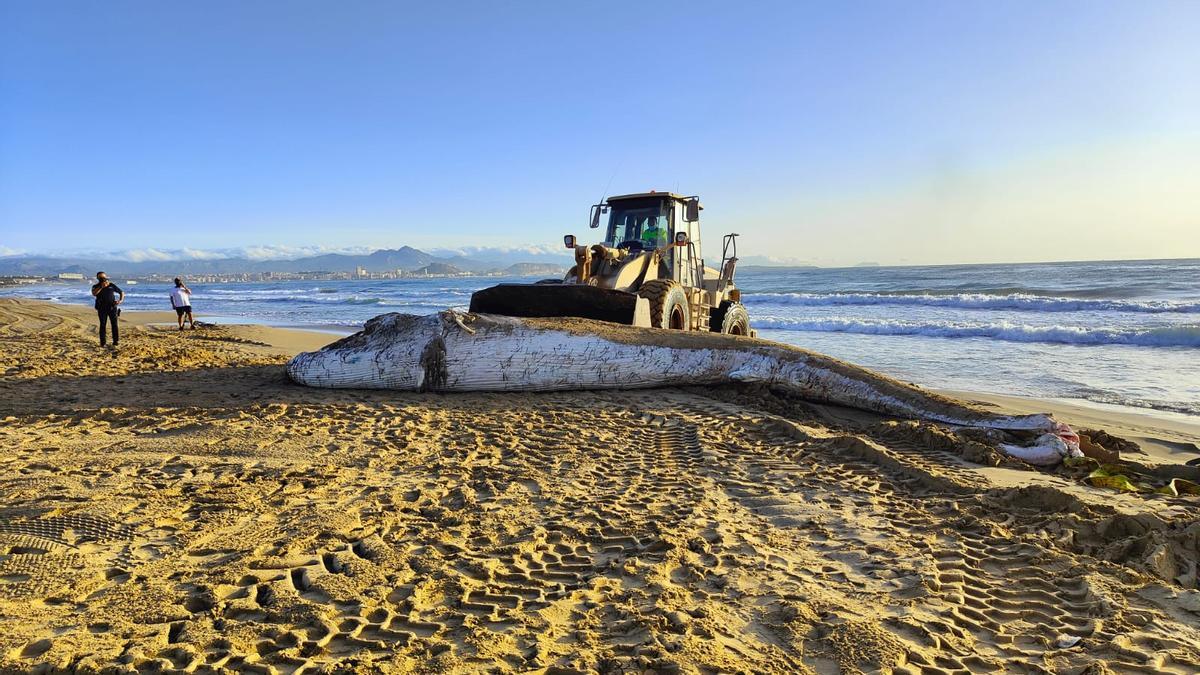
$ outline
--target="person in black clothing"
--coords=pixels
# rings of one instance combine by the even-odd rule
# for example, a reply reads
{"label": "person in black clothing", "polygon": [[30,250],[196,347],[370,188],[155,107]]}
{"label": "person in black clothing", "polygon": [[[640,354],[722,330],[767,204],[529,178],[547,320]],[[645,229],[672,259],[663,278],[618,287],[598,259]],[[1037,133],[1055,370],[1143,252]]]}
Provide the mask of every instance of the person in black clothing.
{"label": "person in black clothing", "polygon": [[111,322],[112,344],[114,349],[118,347],[119,337],[118,323],[119,305],[124,301],[124,294],[122,290],[110,281],[104,272],[98,272],[96,276],[98,282],[92,286],[91,292],[95,299],[95,307],[98,313],[99,321],[99,340],[102,347],[106,345],[106,323]]}

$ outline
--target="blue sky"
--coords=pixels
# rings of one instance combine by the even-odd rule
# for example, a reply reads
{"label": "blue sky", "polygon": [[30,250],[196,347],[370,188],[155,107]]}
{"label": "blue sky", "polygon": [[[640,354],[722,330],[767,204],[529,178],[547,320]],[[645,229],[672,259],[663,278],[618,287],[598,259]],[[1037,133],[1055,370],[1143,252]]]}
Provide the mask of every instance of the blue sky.
{"label": "blue sky", "polygon": [[326,247],[553,245],[567,231],[586,236],[586,208],[604,193],[669,189],[702,195],[708,236],[738,230],[746,252],[827,264],[937,262],[1200,256],[1200,40],[1200,3],[1014,2],[811,4],[799,3],[446,3],[436,8],[395,3],[31,3],[0,1],[0,252],[226,249],[245,246]]}

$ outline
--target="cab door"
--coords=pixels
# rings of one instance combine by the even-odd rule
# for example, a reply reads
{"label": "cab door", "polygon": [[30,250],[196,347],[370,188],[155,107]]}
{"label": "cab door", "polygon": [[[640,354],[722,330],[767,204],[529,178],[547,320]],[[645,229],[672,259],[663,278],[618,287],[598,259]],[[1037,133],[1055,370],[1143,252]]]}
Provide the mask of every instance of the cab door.
{"label": "cab door", "polygon": [[671,247],[670,264],[672,278],[683,286],[689,288],[701,286],[702,282],[698,275],[698,269],[700,260],[698,222],[688,223],[683,220],[683,204],[673,203],[669,214],[671,225],[670,231],[671,237],[669,244],[673,244],[677,233],[686,232],[689,244]]}

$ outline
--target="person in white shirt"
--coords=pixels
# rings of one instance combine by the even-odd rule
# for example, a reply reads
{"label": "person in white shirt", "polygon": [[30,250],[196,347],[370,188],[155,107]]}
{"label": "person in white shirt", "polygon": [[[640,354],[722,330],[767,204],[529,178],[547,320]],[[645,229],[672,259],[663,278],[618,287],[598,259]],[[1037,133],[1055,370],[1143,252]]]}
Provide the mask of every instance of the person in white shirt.
{"label": "person in white shirt", "polygon": [[183,330],[186,316],[186,321],[191,323],[191,329],[195,329],[195,322],[192,314],[191,297],[191,290],[184,284],[180,278],[175,278],[174,281],[175,286],[171,291],[170,295],[171,303],[177,314],[179,330]]}

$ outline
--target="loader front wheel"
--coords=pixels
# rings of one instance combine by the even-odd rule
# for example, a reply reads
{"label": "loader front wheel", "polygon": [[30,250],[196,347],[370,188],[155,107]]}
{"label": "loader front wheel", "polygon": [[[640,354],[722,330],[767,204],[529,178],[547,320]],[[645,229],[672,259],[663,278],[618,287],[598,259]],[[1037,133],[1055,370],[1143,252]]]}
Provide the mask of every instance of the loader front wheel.
{"label": "loader front wheel", "polygon": [[750,335],[749,317],[746,309],[741,303],[733,302],[724,302],[711,313],[710,327],[711,331],[725,334],[745,336]]}
{"label": "loader front wheel", "polygon": [[681,286],[677,282],[670,280],[657,280],[644,283],[636,293],[649,301],[651,323],[652,327],[680,330],[688,330],[690,326],[690,313],[686,294]]}

